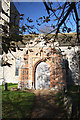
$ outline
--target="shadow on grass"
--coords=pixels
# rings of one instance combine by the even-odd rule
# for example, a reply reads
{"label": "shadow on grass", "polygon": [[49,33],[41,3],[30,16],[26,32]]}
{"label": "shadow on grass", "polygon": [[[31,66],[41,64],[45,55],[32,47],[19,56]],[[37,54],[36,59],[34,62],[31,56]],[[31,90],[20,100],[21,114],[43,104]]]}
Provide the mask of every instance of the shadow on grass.
{"label": "shadow on grass", "polygon": [[50,93],[46,95],[45,93],[44,95],[39,94],[36,96],[35,107],[33,110],[32,114],[32,118],[31,116],[32,120],[34,118],[38,119],[36,118],[39,118],[44,119],[42,118],[47,119],[47,118],[50,119],[51,118],[60,120],[61,119],[65,120],[66,119],[67,120],[66,113],[63,107],[58,105],[57,99],[56,98],[54,94],[54,92]]}

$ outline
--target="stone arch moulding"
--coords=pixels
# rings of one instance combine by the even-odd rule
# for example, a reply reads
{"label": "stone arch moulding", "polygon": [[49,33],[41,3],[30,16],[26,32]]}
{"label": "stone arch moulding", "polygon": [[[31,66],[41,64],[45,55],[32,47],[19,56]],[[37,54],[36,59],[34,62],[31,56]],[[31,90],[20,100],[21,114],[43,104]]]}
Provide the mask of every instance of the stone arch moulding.
{"label": "stone arch moulding", "polygon": [[34,64],[32,72],[32,81],[34,89],[36,89],[35,82],[35,75],[36,69],[39,63],[40,64],[42,62],[48,63],[46,64],[49,66],[50,76],[50,81],[51,79],[51,66],[49,62],[44,60],[45,59],[41,59],[39,60]]}

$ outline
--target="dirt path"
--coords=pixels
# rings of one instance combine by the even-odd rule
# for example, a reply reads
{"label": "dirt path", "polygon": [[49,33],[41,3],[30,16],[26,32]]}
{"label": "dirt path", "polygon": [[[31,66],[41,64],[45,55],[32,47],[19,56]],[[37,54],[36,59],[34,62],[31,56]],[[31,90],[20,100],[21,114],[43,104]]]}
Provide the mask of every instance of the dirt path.
{"label": "dirt path", "polygon": [[61,117],[61,120],[65,120],[66,119],[66,115],[63,109],[62,109],[57,105],[55,97],[55,94],[53,90],[34,90],[36,91],[32,91],[35,93],[36,97],[35,102],[35,106],[31,115],[31,119],[36,118],[54,118],[52,119],[56,118],[54,119],[60,119]]}

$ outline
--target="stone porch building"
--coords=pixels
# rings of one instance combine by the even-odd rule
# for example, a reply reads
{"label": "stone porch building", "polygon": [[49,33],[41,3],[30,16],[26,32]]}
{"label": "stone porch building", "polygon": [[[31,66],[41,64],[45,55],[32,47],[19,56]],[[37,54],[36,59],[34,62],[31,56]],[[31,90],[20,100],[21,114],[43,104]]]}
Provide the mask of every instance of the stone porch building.
{"label": "stone porch building", "polygon": [[40,46],[35,46],[37,47],[32,48],[34,47],[29,48],[26,52],[23,57],[23,61],[24,65],[22,65],[22,66],[19,70],[19,78],[20,82],[19,83],[19,87],[31,88],[40,89],[44,89],[48,88],[46,89],[55,88],[61,88],[61,84],[63,84],[64,85],[66,81],[66,75],[65,71],[66,73],[64,66],[62,66],[63,62],[63,57],[60,53],[59,51],[54,48],[49,47],[45,46],[44,48],[41,47],[40,49]]}
{"label": "stone porch building", "polygon": [[[11,67],[6,66],[0,67],[1,72],[0,75],[3,80],[4,81],[8,83],[18,83],[18,87],[21,88],[38,89],[55,89],[59,88],[59,89],[66,85],[66,81],[67,82],[70,84],[80,84],[79,79],[78,81],[78,76],[76,76],[75,66],[71,67],[72,63],[73,54],[79,50],[79,48],[75,43],[75,46],[73,47],[63,44],[64,45],[60,45],[58,42],[54,42],[54,44],[50,43],[47,43],[47,46],[42,36],[40,34],[39,36],[34,38],[34,40],[30,39],[26,46],[19,46],[24,50],[16,50],[16,52],[9,53],[6,55],[5,53],[3,56],[4,60],[7,60],[12,64]],[[64,65],[67,65],[67,69],[66,70],[66,66]],[[41,42],[36,42],[37,40]],[[70,50],[69,46],[70,47],[72,48]],[[73,82],[72,79],[72,75],[73,77]],[[68,77],[66,76],[68,73]],[[1,55],[0,57],[2,57]],[[66,64],[64,63],[68,63]]]}

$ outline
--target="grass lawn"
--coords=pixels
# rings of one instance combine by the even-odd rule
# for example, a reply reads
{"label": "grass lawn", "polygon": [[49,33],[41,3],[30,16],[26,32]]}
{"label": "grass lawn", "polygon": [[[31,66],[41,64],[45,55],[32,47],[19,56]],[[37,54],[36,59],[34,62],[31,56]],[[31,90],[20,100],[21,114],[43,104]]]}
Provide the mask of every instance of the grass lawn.
{"label": "grass lawn", "polygon": [[[9,90],[14,87],[17,88],[18,88],[18,84],[7,83],[9,84],[7,86],[8,90]],[[2,86],[2,90],[4,90],[4,83]]]}
{"label": "grass lawn", "polygon": [[[17,118],[17,119],[21,118],[25,119],[23,118],[30,118],[30,114],[34,105],[34,101],[35,95],[32,93],[30,93],[22,91],[9,91],[11,90],[7,91],[2,90],[2,118],[4,118],[8,120],[10,118]],[[7,87],[9,88],[7,89],[9,89],[14,86],[16,87],[18,85],[11,85]],[[3,85],[2,88],[3,90]]]}

